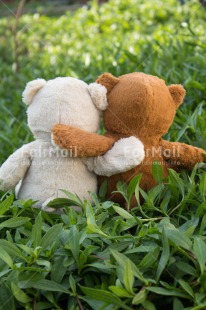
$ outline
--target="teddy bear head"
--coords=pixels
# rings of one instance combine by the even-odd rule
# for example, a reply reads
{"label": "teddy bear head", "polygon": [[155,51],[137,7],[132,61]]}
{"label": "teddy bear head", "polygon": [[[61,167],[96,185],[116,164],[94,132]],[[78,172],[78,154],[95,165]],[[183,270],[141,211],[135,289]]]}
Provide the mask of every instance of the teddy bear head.
{"label": "teddy bear head", "polygon": [[107,105],[107,96],[106,98],[107,91],[105,87],[95,83],[88,85],[79,79],[68,77],[60,77],[47,81],[43,79],[37,79],[28,83],[23,93],[23,102],[28,105],[27,113],[28,115],[28,124],[35,138],[38,139],[51,140],[51,130],[54,125],[61,124],[70,125],[91,132],[95,132],[99,129],[100,117],[100,110],[106,109]]}
{"label": "teddy bear head", "polygon": [[185,91],[181,85],[174,85],[166,86],[165,82],[160,78],[142,73],[137,72],[119,76],[118,78],[109,73],[102,74],[97,80],[97,83],[99,83],[107,88],[108,107],[104,113],[104,122],[106,130],[114,133],[126,135],[136,135],[140,137],[149,136],[161,136],[167,132],[173,121],[177,109],[184,99]]}

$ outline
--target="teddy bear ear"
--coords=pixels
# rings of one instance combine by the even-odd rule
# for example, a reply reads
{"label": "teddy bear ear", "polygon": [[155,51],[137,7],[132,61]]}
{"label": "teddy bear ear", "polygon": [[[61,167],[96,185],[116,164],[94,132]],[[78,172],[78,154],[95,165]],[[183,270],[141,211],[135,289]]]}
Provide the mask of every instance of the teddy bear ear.
{"label": "teddy bear ear", "polygon": [[168,87],[169,89],[169,91],[177,108],[178,108],[181,103],[183,102],[186,92],[186,91],[183,87],[183,86],[179,84],[180,85],[173,84]]}
{"label": "teddy bear ear", "polygon": [[46,85],[46,81],[43,79],[38,79],[28,82],[25,88],[25,89],[22,94],[22,100],[26,105],[30,105],[32,101],[33,98],[38,91]]}
{"label": "teddy bear ear", "polygon": [[92,100],[98,109],[102,111],[107,109],[106,108],[108,107],[107,96],[107,88],[102,85],[95,83],[91,83],[90,85],[89,83],[88,90],[90,95],[92,99]]}
{"label": "teddy bear ear", "polygon": [[96,82],[106,87],[108,92],[110,92],[114,87],[120,80],[120,79],[116,77],[109,73],[105,73],[101,75],[100,75]]}

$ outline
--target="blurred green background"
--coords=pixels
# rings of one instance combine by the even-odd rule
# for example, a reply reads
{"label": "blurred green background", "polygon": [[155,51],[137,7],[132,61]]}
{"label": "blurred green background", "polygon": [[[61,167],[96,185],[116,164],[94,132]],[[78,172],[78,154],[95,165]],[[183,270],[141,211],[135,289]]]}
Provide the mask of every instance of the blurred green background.
{"label": "blurred green background", "polygon": [[0,128],[0,164],[18,147],[32,140],[32,136],[26,124],[26,109],[21,100],[21,94],[27,82],[39,77],[49,79],[59,76],[71,76],[80,78],[88,82],[94,81],[101,73],[108,71],[116,75],[137,71],[142,71],[153,74],[165,79],[167,83],[182,83],[187,90],[186,98],[167,137],[169,139],[184,141],[206,148],[206,114],[205,109],[206,87],[206,63],[205,59],[206,45],[206,11],[198,0],[185,1],[185,5],[181,5],[179,0],[158,0],[154,1],[136,0],[111,0],[102,2],[94,1],[26,1],[22,11],[20,6],[23,1],[0,1],[0,105],[1,109]]}

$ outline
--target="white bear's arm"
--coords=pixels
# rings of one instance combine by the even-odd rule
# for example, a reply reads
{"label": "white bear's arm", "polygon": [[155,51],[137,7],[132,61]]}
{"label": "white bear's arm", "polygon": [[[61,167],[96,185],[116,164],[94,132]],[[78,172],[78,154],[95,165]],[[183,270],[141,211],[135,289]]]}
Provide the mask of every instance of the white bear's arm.
{"label": "white bear's arm", "polygon": [[128,138],[124,138],[117,141],[112,148],[112,149],[102,156],[88,158],[84,160],[89,170],[94,172],[98,175],[110,176],[116,174],[127,171],[133,168],[138,165],[143,161],[145,156],[144,145],[139,139],[132,136]]}
{"label": "white bear's arm", "polygon": [[18,182],[23,179],[27,171],[27,170],[31,163],[31,154],[30,152],[32,143],[25,145],[13,153],[4,163],[0,168],[0,190],[6,191],[10,189],[14,189]]}

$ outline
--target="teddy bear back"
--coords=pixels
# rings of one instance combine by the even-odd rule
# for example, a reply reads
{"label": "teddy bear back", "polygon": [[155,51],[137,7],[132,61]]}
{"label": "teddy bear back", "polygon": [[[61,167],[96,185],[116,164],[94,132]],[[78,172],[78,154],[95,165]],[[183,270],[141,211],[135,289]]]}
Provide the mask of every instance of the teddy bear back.
{"label": "teddy bear back", "polygon": [[99,127],[99,111],[92,100],[88,90],[88,85],[82,81],[71,77],[60,77],[47,81],[42,79],[38,79],[28,83],[23,94],[23,100],[28,106],[27,112],[28,118],[28,124],[36,139],[51,140],[51,130],[54,125],[59,123],[62,124],[68,124],[90,132],[96,132]]}
{"label": "teddy bear back", "polygon": [[107,72],[98,78],[97,82],[105,86],[108,91],[108,108],[104,113],[104,123],[109,135],[118,135],[118,137],[134,135],[144,140],[150,138],[157,137],[157,140],[164,134],[166,133],[171,125],[175,115],[176,110],[183,100],[185,93],[184,88],[180,85],[172,85],[168,87],[163,80],[157,77],[138,72],[126,74],[117,78]]}
{"label": "teddy bear back", "polygon": [[[141,164],[130,170],[124,173],[111,176],[108,180],[108,199],[124,204],[123,199],[120,194],[114,192],[116,189],[116,185],[120,180],[127,183],[136,175],[142,174],[141,188],[146,190],[157,184],[152,175],[152,162],[157,161],[162,162],[163,174],[166,178],[168,171],[168,167],[158,150],[162,135],[167,132],[175,116],[176,110],[183,100],[185,93],[184,88],[180,85],[174,85],[166,86],[165,82],[160,78],[142,73],[136,72],[117,77],[107,73],[103,74],[98,78],[97,82],[105,86],[108,91],[108,108],[104,113],[104,123],[107,131],[107,135],[112,136],[116,136],[117,140],[126,136],[136,136],[143,142],[145,149],[145,159]],[[104,178],[99,178],[99,185],[103,182]],[[134,199],[132,206],[137,205]],[[154,154],[152,153],[154,149]]]}

